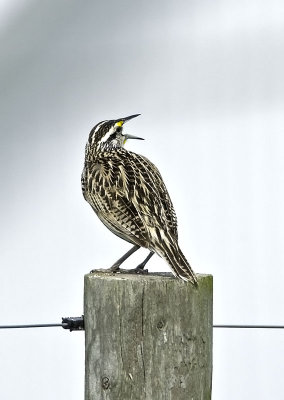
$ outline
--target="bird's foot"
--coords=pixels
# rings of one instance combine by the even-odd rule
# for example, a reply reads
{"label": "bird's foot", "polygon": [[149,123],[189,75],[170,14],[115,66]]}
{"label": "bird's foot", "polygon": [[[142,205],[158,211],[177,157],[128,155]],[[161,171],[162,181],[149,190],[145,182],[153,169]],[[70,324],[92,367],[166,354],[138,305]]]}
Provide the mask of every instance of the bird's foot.
{"label": "bird's foot", "polygon": [[110,268],[105,268],[97,269],[93,269],[89,272],[92,273],[90,274],[98,272],[103,273],[115,273],[120,271],[119,267],[114,268],[112,267]]}
{"label": "bird's foot", "polygon": [[142,267],[141,269],[138,265],[138,267],[131,269],[120,269],[120,268],[117,270],[112,272],[118,273],[125,274],[148,274],[148,270],[146,269],[145,271]]}
{"label": "bird's foot", "polygon": [[101,272],[106,273],[110,273],[129,274],[148,274],[148,269],[145,269],[144,271],[144,263],[140,263],[136,268],[130,269],[123,269],[116,266],[115,265],[109,268],[105,269],[94,269],[89,272],[91,273]]}
{"label": "bird's foot", "polygon": [[90,274],[98,272],[110,272],[108,270],[104,269],[92,269],[90,272]]}
{"label": "bird's foot", "polygon": [[144,269],[144,265],[142,266],[139,265],[134,269],[130,271],[133,271],[133,273],[140,274],[148,274],[148,269]]}

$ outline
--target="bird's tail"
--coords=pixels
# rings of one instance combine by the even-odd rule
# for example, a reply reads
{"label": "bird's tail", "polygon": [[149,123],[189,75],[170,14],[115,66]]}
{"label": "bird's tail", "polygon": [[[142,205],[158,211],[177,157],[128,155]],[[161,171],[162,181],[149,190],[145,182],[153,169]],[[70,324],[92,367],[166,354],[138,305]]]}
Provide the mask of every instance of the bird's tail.
{"label": "bird's tail", "polygon": [[177,242],[165,240],[161,243],[157,244],[155,251],[168,263],[172,270],[175,276],[179,277],[183,280],[188,281],[197,286],[198,284],[197,278],[195,274],[187,260],[183,254]]}

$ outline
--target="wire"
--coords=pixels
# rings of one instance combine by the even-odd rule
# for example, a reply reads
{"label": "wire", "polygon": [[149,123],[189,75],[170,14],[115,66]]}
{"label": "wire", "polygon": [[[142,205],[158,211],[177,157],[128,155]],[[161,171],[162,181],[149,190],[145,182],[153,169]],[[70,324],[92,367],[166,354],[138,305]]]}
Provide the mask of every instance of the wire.
{"label": "wire", "polygon": [[57,327],[61,327],[64,329],[68,329],[71,331],[69,332],[80,330],[84,330],[84,317],[83,315],[80,317],[63,317],[61,323],[45,324],[33,324],[11,325],[0,325],[0,329],[9,329],[28,328],[36,328]]}
{"label": "wire", "polygon": [[[216,324],[212,326],[214,327],[212,328],[220,328],[241,329],[284,329],[284,325],[241,325],[231,324],[233,325],[225,324]],[[62,323],[46,324],[41,324],[19,325],[0,325],[0,329],[10,329],[29,328],[36,328],[57,327],[61,327],[65,329],[70,329],[70,323],[69,325],[67,321]]]}
{"label": "wire", "polygon": [[35,328],[52,327],[64,327],[68,325],[65,323],[58,323],[56,324],[40,324],[22,325],[2,325],[1,324],[0,329],[10,329],[27,328]]}
{"label": "wire", "polygon": [[213,328],[225,328],[242,329],[284,329],[284,326],[282,325],[213,325]]}

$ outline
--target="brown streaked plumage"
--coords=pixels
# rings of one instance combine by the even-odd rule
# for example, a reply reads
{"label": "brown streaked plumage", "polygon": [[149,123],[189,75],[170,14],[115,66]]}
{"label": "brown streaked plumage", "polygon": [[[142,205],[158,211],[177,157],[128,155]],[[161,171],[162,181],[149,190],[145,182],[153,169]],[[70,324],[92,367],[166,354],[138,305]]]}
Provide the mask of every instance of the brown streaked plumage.
{"label": "brown streaked plumage", "polygon": [[125,149],[124,144],[127,139],[142,139],[137,137],[123,134],[123,126],[126,121],[140,114],[115,120],[102,121],[91,130],[86,147],[85,158],[85,163],[82,175],[82,188],[84,197],[100,219],[113,233],[134,245],[132,249],[128,252],[112,266],[111,270],[115,272],[119,271],[119,267],[124,260],[140,247],[144,247],[150,250],[150,254],[146,259],[136,270],[140,273],[154,252],[163,258],[169,265],[175,275],[184,280],[188,280],[195,284],[198,280],[178,245],[177,218],[169,195],[160,173],[154,164],[145,157]]}

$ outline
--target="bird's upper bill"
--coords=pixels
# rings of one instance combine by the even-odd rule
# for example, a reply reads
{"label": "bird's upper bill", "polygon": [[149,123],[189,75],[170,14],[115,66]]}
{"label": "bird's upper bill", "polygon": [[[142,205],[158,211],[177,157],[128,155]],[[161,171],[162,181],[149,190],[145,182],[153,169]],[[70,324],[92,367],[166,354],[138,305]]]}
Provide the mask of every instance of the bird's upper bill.
{"label": "bird's upper bill", "polygon": [[142,115],[140,114],[136,114],[123,118],[116,120],[116,126],[121,126],[119,127],[123,126],[123,124],[131,119],[135,118],[136,117]]}

